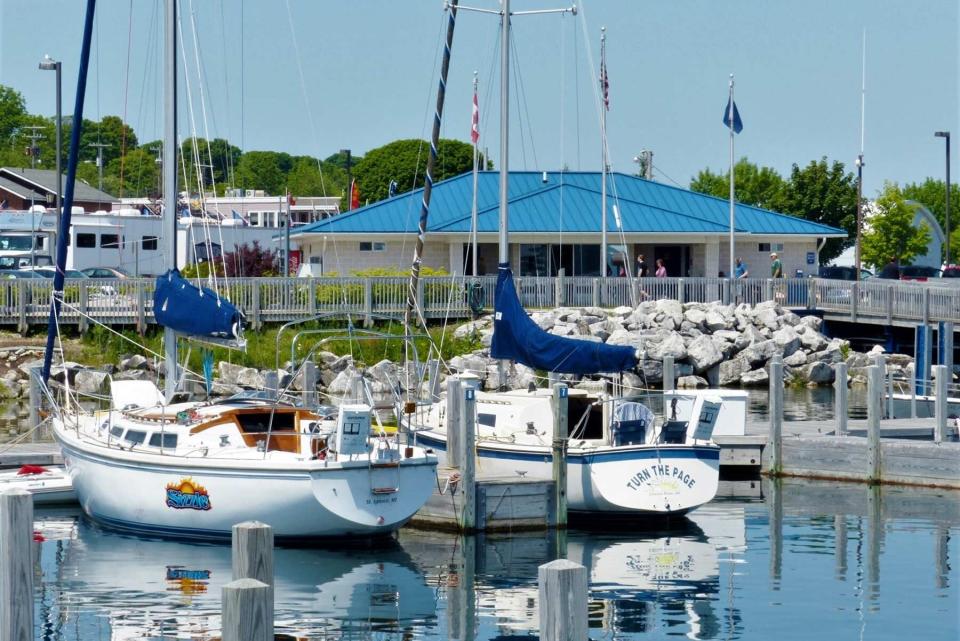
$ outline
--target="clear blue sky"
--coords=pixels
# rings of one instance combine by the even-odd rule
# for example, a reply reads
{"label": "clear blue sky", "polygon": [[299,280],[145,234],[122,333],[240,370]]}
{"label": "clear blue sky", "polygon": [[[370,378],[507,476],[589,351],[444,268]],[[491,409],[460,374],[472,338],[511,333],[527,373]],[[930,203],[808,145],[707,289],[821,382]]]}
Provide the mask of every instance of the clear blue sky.
{"label": "clear blue sky", "polygon": [[[510,168],[599,170],[599,119],[594,91],[601,25],[607,27],[611,109],[607,122],[613,169],[634,172],[633,157],[644,147],[655,151],[656,179],[686,186],[700,168],[727,169],[728,138],[721,120],[730,72],[736,74],[736,100],[745,125],[735,153],[788,175],[791,164],[826,157],[843,161],[851,171],[859,147],[861,32],[867,33],[865,193],[872,197],[887,179],[906,183],[944,175],[944,144],[932,132],[948,128],[953,134],[954,168],[960,143],[960,12],[957,0],[890,1],[886,0],[580,0],[580,16],[530,16],[514,19],[516,46]],[[445,16],[441,0],[193,0],[204,69],[209,132],[248,149],[268,149],[325,157],[345,147],[359,154],[397,138],[428,137]],[[161,0],[99,0],[96,42],[85,116],[95,118],[124,112],[143,142],[160,137],[159,58]],[[64,61],[64,113],[72,113],[84,4],[81,0],[1,0],[0,5],[0,82],[22,91],[31,112],[53,113],[53,74],[36,68],[45,53]],[[497,158],[497,18],[461,11],[455,39],[443,136],[469,140],[472,71],[481,72],[482,143]],[[182,0],[199,136],[203,134],[189,14],[191,0]],[[513,0],[513,10],[561,6],[562,0]],[[185,136],[192,130],[185,109],[180,122]],[[467,4],[495,8],[496,0],[473,0]],[[307,101],[301,91],[300,68],[306,84]]]}

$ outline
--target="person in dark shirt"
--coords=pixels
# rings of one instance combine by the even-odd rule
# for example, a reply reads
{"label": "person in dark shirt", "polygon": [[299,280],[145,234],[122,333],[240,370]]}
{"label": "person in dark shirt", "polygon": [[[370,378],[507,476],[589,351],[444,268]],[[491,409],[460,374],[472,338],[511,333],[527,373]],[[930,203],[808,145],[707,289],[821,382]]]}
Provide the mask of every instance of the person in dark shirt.
{"label": "person in dark shirt", "polygon": [[891,257],[889,262],[883,267],[878,275],[878,278],[887,279],[899,279],[900,275],[900,271],[897,257]]}
{"label": "person in dark shirt", "polygon": [[636,267],[637,277],[642,278],[648,277],[648,268],[643,255],[639,254],[636,260]]}

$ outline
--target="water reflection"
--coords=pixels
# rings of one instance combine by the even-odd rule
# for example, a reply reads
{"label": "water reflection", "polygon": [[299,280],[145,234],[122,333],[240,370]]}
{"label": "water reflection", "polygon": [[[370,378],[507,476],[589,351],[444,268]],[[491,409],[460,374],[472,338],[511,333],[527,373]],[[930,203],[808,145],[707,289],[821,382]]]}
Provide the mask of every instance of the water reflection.
{"label": "water reflection", "polygon": [[[953,493],[843,484],[764,481],[761,494],[752,481],[725,494],[738,497],[708,504],[668,528],[639,532],[634,529],[571,530],[565,539],[565,557],[588,567],[590,639],[631,639],[675,637],[694,639],[798,638],[808,638],[812,618],[824,638],[958,638],[956,558],[960,507]],[[462,538],[440,533],[404,530],[394,539],[362,547],[275,550],[277,632],[300,641],[319,639],[527,639],[539,633],[538,566],[557,557],[564,546],[554,535],[513,533]],[[171,639],[213,640],[219,636],[220,589],[232,579],[229,547],[144,540],[101,530],[72,512],[37,511],[47,541],[38,546],[43,581],[37,587],[38,639],[72,641]]]}

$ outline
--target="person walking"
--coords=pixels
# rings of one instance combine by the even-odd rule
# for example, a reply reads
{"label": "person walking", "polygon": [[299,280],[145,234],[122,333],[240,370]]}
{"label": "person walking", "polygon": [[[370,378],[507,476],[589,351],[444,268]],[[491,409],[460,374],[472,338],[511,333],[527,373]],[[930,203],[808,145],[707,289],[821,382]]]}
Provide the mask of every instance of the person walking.
{"label": "person walking", "polygon": [[656,268],[655,277],[660,278],[667,278],[667,271],[665,266],[663,260],[658,258],[656,261]]}
{"label": "person walking", "polygon": [[747,278],[749,275],[748,266],[743,262],[741,257],[737,257],[735,267],[735,278],[738,279]]}
{"label": "person walking", "polygon": [[783,278],[783,273],[782,264],[776,252],[773,252],[769,255],[772,261],[771,266],[771,277],[776,279]]}
{"label": "person walking", "polygon": [[900,276],[900,270],[897,257],[891,256],[889,261],[881,270],[878,275],[878,278],[899,280]]}
{"label": "person walking", "polygon": [[648,267],[642,254],[638,254],[636,261],[636,272],[638,278],[643,278],[648,277]]}

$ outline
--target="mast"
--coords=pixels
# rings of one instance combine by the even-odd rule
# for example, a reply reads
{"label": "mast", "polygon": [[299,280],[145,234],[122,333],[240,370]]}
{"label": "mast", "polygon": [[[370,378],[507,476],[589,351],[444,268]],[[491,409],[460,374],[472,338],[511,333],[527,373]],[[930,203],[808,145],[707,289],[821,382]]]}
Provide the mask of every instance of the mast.
{"label": "mast", "polygon": [[734,154],[734,137],[735,133],[734,118],[735,103],[734,100],[734,76],[730,73],[729,86],[729,111],[728,116],[730,141],[729,148],[729,184],[729,257],[727,278],[734,278],[735,250],[735,211]]}
{"label": "mast", "polygon": [[863,221],[862,202],[863,204],[862,192],[864,157],[864,132],[865,96],[865,49],[866,33],[864,28],[862,36],[862,67],[861,90],[861,112],[860,135],[860,151],[855,161],[857,169],[857,197],[856,220],[855,259],[856,275],[857,282],[861,279],[861,238]]}
{"label": "mast", "polygon": [[[164,213],[163,228],[167,237],[167,267],[174,270],[177,266],[177,206],[178,202],[177,183],[177,125],[176,102],[177,80],[176,72],[177,50],[177,0],[166,0],[165,30],[164,104],[163,181]],[[168,404],[176,390],[178,377],[177,335],[173,329],[166,327],[164,331],[165,363],[165,396]]]}
{"label": "mast", "polygon": [[501,31],[501,45],[500,128],[499,211],[499,251],[498,258],[501,266],[510,263],[508,241],[508,199],[509,169],[509,63],[510,41],[510,0],[502,0]]}
{"label": "mast", "polygon": [[601,138],[602,152],[601,219],[601,249],[600,278],[607,276],[608,247],[607,234],[607,153],[606,134],[607,88],[605,57],[606,40],[605,27],[601,27],[601,48],[600,52],[601,62],[600,83],[601,101]]}
{"label": "mast", "polygon": [[[64,287],[65,267],[73,201],[83,116],[85,92],[95,12],[96,0],[87,0],[73,121],[69,154],[66,187],[61,203],[60,232],[57,237],[56,266],[50,310],[47,339],[41,376],[44,383],[49,379],[53,350],[58,328],[58,319]],[[31,212],[31,222],[35,216]]]}
{"label": "mast", "polygon": [[479,133],[479,129],[478,122],[479,118],[477,98],[478,82],[478,76],[477,71],[474,71],[473,86],[474,91],[473,102],[472,125],[471,136],[473,144],[473,187],[471,217],[472,243],[472,274],[475,279],[478,275],[477,238],[478,228],[478,198],[477,194],[478,186],[478,175],[479,155],[478,151]]}
{"label": "mast", "polygon": [[412,263],[408,291],[407,303],[404,316],[404,328],[409,331],[412,315],[417,306],[420,271],[423,255],[424,241],[426,232],[433,185],[433,173],[437,158],[440,132],[453,37],[459,0],[451,0],[448,6],[449,14],[444,52],[441,69],[431,141],[430,152],[427,159],[425,178],[414,258]]}

